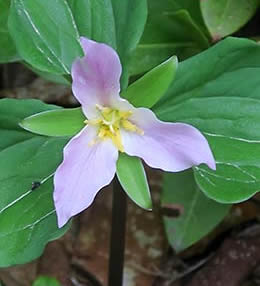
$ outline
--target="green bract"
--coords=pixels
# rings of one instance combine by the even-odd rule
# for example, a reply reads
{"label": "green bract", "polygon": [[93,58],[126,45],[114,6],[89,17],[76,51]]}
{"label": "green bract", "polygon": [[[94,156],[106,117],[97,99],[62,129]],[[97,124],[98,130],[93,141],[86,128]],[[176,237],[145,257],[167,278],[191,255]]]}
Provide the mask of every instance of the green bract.
{"label": "green bract", "polygon": [[65,109],[49,110],[41,113],[35,114],[31,116],[26,118],[20,122],[21,127],[31,132],[42,135],[51,136],[72,136],[79,132],[85,125],[84,122],[86,118],[83,114],[81,108],[75,108],[73,109]]}
{"label": "green bract", "polygon": [[152,202],[150,194],[149,186],[147,182],[145,171],[142,164],[141,160],[139,158],[135,157],[128,156],[128,155],[120,152],[119,157],[117,164],[117,175],[120,182],[123,188],[128,195],[136,204],[145,209],[152,210]]}
{"label": "green bract", "polygon": [[121,96],[125,98],[130,102],[136,107],[144,107],[151,108],[165,93],[174,79],[178,65],[177,57],[174,56],[169,59],[158,66],[154,68],[154,69],[147,73],[141,78],[129,86],[125,92],[123,92]]}

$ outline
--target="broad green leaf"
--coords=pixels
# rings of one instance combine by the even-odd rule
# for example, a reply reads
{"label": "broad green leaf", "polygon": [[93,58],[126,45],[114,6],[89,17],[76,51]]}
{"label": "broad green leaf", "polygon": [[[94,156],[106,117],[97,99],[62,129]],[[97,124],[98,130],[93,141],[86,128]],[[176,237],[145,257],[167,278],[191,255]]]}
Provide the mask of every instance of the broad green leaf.
{"label": "broad green leaf", "polygon": [[221,38],[231,34],[235,32],[240,29],[243,25],[247,23],[249,19],[253,16],[259,6],[259,0],[217,0],[209,0],[205,1],[200,1],[201,10],[206,25],[210,33],[215,40],[219,40]]}
{"label": "broad green leaf", "polygon": [[77,25],[80,35],[96,41],[105,43],[116,49],[116,35],[115,22],[112,4],[110,0],[96,0],[92,1],[88,0],[67,0],[70,6],[74,16],[75,21]]}
{"label": "broad green leaf", "polygon": [[173,55],[177,55],[179,59],[184,59],[198,53],[204,49],[208,48],[209,43],[207,38],[198,25],[194,22],[189,13],[185,10],[179,10],[177,11],[167,11],[167,13],[150,14],[143,36],[131,60],[130,73],[133,74],[137,74],[142,73],[154,67],[168,58]]}
{"label": "broad green leaf", "polygon": [[50,110],[43,112],[34,114],[24,119],[20,122],[20,126],[29,131],[37,134],[49,136],[72,136],[76,134],[85,126],[84,122],[86,118],[82,112],[82,108],[74,108],[70,109],[64,109]]}
{"label": "broad green leaf", "polygon": [[150,108],[164,95],[168,88],[171,83],[174,79],[178,65],[177,57],[174,56],[169,59],[153,69],[147,73],[141,78],[128,87],[126,91],[120,95],[125,98],[135,106],[138,107],[145,107]]}
{"label": "broad green leaf", "polygon": [[260,190],[260,76],[260,46],[256,43],[247,39],[228,38],[202,53],[179,64],[176,79],[166,94],[154,108],[154,110],[159,118],[166,121],[189,123],[203,131],[207,138],[215,156],[217,167],[216,172],[202,165],[195,168],[196,181],[207,196],[220,202],[231,203],[246,200]]}
{"label": "broad green leaf", "polygon": [[198,241],[204,236],[208,234],[216,225],[220,223],[227,214],[231,205],[218,203],[206,197],[199,189],[195,182],[192,170],[187,171],[178,173],[169,173],[165,175],[164,180],[162,198],[162,203],[167,204],[177,204],[183,209],[183,213],[177,218],[164,217],[164,221],[167,237],[172,247],[178,252],[187,248]]}
{"label": "broad green leaf", "polygon": [[95,0],[91,1],[87,0],[67,0],[73,12],[75,20],[81,35],[93,39],[97,41],[106,43],[116,49],[120,57],[123,68],[123,74],[121,78],[121,88],[126,89],[128,78],[127,68],[130,55],[135,49],[140,39],[144,29],[147,15],[147,5],[146,0],[126,0],[122,1],[114,0]]}
{"label": "broad green leaf", "polygon": [[58,74],[69,74],[73,60],[83,54],[79,41],[79,35],[69,6],[66,0],[13,0],[11,6],[9,19],[8,23],[10,32],[21,57],[33,67],[42,71]]}
{"label": "broad green leaf", "polygon": [[[41,136],[37,136],[22,129],[19,125],[22,119],[36,113],[58,108],[57,107],[44,104],[36,100],[19,100],[3,99],[0,102],[0,195],[0,226],[1,230],[0,237],[0,267],[6,267],[12,265],[25,263],[34,259],[41,255],[43,249],[47,242],[63,235],[67,228],[58,229],[56,215],[52,197],[53,187],[52,182],[53,174],[60,163],[62,159],[62,150],[69,138],[52,138]],[[40,186],[33,190],[32,187],[33,182],[41,182]]]}
{"label": "broad green leaf", "polygon": [[33,283],[32,286],[61,286],[61,284],[54,278],[53,278],[46,276],[42,276],[38,277]]}
{"label": "broad green leaf", "polygon": [[117,50],[120,56],[122,64],[125,68],[121,78],[121,84],[122,90],[127,87],[128,77],[128,66],[131,55],[135,49],[143,33],[147,17],[147,0],[127,0],[121,1],[115,0],[111,0],[114,15],[115,19],[116,35],[117,43]]}
{"label": "broad green leaf", "polygon": [[66,74],[67,75],[62,75],[45,72],[38,70],[30,65],[24,62],[23,64],[30,69],[39,76],[49,81],[60,84],[70,86],[72,81],[72,79],[70,75]]}
{"label": "broad green leaf", "polygon": [[119,158],[117,162],[117,175],[121,185],[129,197],[139,206],[143,208],[148,210],[152,209],[152,202],[150,194],[149,186],[147,180],[144,168],[140,159],[136,157],[131,157],[124,153],[120,153]]}
{"label": "broad green leaf", "polygon": [[1,10],[0,19],[0,63],[11,62],[19,59],[15,46],[10,36],[7,26],[7,24],[9,12],[11,0],[0,0],[0,12]]}
{"label": "broad green leaf", "polygon": [[204,29],[205,27],[201,13],[200,6],[200,0],[173,0],[175,1],[169,0],[165,0],[161,1],[155,0],[148,0],[149,10],[150,14],[155,14],[153,13],[159,14],[163,14],[169,12],[175,12],[181,10],[185,10],[188,12],[195,23],[200,26],[201,29]]}

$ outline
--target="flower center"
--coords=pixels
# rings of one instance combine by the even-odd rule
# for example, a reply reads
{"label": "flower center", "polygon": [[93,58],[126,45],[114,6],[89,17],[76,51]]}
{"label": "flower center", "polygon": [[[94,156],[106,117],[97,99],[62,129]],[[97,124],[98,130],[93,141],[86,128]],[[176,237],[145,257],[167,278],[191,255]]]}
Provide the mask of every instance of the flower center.
{"label": "flower center", "polygon": [[132,115],[132,111],[122,111],[108,107],[104,107],[99,105],[95,105],[100,115],[100,117],[96,119],[89,120],[85,120],[84,123],[96,126],[98,126],[98,133],[97,138],[90,142],[90,146],[96,143],[100,140],[111,139],[120,152],[125,152],[122,144],[122,140],[120,132],[120,129],[123,128],[128,131],[137,133],[143,135],[144,132],[135,125],[127,119]]}

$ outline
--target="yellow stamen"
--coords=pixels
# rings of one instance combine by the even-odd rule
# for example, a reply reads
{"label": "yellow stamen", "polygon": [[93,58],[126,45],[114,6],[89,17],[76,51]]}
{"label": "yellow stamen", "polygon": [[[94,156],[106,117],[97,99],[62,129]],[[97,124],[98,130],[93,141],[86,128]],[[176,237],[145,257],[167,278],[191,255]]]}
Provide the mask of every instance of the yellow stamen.
{"label": "yellow stamen", "polygon": [[122,120],[121,125],[122,123],[122,127],[128,131],[135,132],[141,135],[145,134],[144,133],[143,130],[142,130],[128,120]]}
{"label": "yellow stamen", "polygon": [[116,134],[111,137],[112,141],[118,149],[120,152],[124,152],[124,148],[122,144],[122,140],[121,135],[119,131],[119,130],[115,133]]}
{"label": "yellow stamen", "polygon": [[98,133],[96,138],[89,143],[90,146],[92,146],[101,140],[111,139],[114,144],[120,152],[124,152],[120,130],[121,127],[128,131],[137,133],[143,136],[144,132],[130,121],[127,119],[132,115],[133,111],[121,111],[108,107],[104,107],[97,104],[96,107],[100,114],[99,118],[89,120],[85,120],[84,123],[91,125],[98,126]]}

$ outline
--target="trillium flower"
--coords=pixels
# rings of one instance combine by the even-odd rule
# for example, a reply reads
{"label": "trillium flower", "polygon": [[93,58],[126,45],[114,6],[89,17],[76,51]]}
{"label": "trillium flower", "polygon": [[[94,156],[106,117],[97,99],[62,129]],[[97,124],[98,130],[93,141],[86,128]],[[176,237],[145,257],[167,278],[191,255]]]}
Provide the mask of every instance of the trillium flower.
{"label": "trillium flower", "polygon": [[58,226],[61,227],[72,217],[90,206],[99,190],[111,182],[116,172],[116,163],[120,152],[124,152],[129,155],[142,158],[147,165],[167,171],[177,172],[205,162],[212,170],[216,168],[215,161],[207,141],[203,135],[195,128],[188,124],[163,122],[157,119],[153,112],[146,108],[136,108],[127,101],[119,97],[120,87],[121,65],[117,53],[109,46],[81,37],[81,43],[85,56],[75,60],[72,66],[72,87],[73,93],[82,106],[82,110],[86,117],[85,126],[76,136],[71,139],[64,149],[64,159],[54,175],[54,200],[58,218]]}

